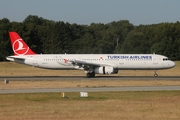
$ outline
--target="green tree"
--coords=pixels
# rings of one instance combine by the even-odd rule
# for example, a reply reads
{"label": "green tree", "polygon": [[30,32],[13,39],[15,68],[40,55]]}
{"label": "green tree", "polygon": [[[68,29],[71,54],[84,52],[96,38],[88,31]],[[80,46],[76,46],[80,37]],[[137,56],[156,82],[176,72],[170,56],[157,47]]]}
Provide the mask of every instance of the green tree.
{"label": "green tree", "polygon": [[6,59],[5,57],[13,53],[11,52],[12,50],[11,44],[9,40],[8,32],[10,28],[10,23],[9,19],[5,18],[4,17],[1,21],[0,19],[0,47],[1,45],[0,49],[1,53],[0,51],[0,61],[4,61]]}
{"label": "green tree", "polygon": [[130,53],[133,54],[144,54],[149,53],[148,47],[149,48],[148,44],[148,40],[146,40],[144,34],[141,32],[131,31],[133,32],[130,32],[122,45],[121,51],[119,52],[126,54]]}

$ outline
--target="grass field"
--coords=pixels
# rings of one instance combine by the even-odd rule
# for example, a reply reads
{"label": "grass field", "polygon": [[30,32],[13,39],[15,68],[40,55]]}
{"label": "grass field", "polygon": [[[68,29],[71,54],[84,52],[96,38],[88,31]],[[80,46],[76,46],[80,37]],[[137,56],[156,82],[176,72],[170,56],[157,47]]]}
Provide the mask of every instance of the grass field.
{"label": "grass field", "polygon": [[0,83],[0,90],[9,89],[19,89],[36,88],[67,88],[74,87],[72,88],[79,87],[90,87],[94,88],[96,87],[100,87],[125,86],[164,86],[175,85],[179,85],[180,87],[180,80],[95,80],[89,79],[91,80],[51,80],[46,80],[38,81],[34,80],[30,81],[10,81],[9,84],[4,84],[4,83],[2,80]]}
{"label": "grass field", "polygon": [[62,98],[60,93],[48,93],[26,94],[10,94],[0,95],[0,119],[5,120],[28,120],[33,119],[40,120],[38,119],[49,120],[71,120],[69,119],[78,120],[95,120],[93,119],[100,120],[122,120],[120,119],[127,120],[179,120],[180,116],[180,91],[165,91],[157,92],[159,91],[151,92],[143,92],[105,92],[89,93],[89,98],[80,98],[78,93],[66,93],[66,97]]}
{"label": "grass field", "polygon": [[[65,93],[67,97],[63,98],[61,97],[61,93],[43,93],[21,94],[0,94],[0,120],[22,120],[26,119],[29,120],[33,119],[40,120],[57,120],[71,120],[69,119],[78,120],[95,120],[108,120],[112,119],[119,120],[162,120],[180,120],[180,91],[150,91],[136,92],[130,91],[132,92],[90,92],[88,98],[80,98],[78,93]],[[8,84],[4,84],[2,80],[0,84],[0,89],[15,89],[38,88],[48,88],[71,87],[97,87],[120,86],[152,86],[175,85],[180,85],[180,81],[178,80],[113,80],[95,80],[91,79],[87,80],[82,78],[81,80],[64,80],[58,81],[56,80],[52,81],[48,80],[38,81],[33,80],[31,81],[12,81]],[[84,72],[78,70],[76,71],[46,70],[18,64],[10,62],[4,62],[0,64],[0,76],[67,76],[85,76]],[[153,71],[119,71],[119,74],[114,76],[153,76]],[[158,71],[159,76],[180,76],[180,62],[176,62],[176,67],[172,69],[166,70]]]}

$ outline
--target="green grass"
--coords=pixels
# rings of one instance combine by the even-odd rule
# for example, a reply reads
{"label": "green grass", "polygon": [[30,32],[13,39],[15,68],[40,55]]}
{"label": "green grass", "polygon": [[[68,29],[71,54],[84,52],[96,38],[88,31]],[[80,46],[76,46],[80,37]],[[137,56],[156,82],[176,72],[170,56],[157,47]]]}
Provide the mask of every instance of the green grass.
{"label": "green grass", "polygon": [[75,92],[65,93],[66,97],[64,98],[61,97],[61,93],[38,93],[16,94],[0,94],[0,119],[6,120],[13,119],[34,119],[38,120],[43,119],[51,119],[55,120],[64,119],[92,120],[96,119],[101,120],[117,119],[130,120],[130,119],[137,120],[145,119],[152,120],[178,120],[180,113],[180,105],[179,101],[180,97],[180,91],[144,91],[136,92],[130,91],[128,92],[89,92],[89,97],[85,98],[81,98],[79,93]]}
{"label": "green grass", "polygon": [[0,102],[2,103],[3,101],[10,100],[16,100],[18,101],[23,100],[41,102],[46,102],[54,100],[59,100],[57,101],[65,100],[69,101],[74,100],[96,100],[110,100],[114,99],[127,100],[136,100],[154,98],[163,97],[167,97],[180,96],[180,92],[178,91],[138,91],[130,91],[126,92],[89,92],[87,98],[80,97],[80,93],[74,92],[69,92],[65,93],[65,97],[64,99],[61,95],[61,93],[32,93],[20,94],[22,93],[16,94],[0,94]]}

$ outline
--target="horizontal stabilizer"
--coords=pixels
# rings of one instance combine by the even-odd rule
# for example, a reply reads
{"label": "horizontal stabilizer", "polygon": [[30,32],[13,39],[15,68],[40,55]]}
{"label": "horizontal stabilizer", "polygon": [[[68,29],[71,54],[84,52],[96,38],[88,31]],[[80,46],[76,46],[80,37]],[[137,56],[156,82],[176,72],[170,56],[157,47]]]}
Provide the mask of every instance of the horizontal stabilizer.
{"label": "horizontal stabilizer", "polygon": [[25,59],[23,58],[21,58],[17,56],[10,56],[6,57],[7,60],[20,63],[23,64],[24,64]]}

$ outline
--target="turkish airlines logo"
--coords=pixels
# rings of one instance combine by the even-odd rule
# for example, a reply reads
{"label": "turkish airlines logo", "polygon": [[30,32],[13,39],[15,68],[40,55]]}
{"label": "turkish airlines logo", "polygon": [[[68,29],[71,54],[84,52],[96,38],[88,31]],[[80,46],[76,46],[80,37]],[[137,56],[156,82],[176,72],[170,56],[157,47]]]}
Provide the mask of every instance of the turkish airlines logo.
{"label": "turkish airlines logo", "polygon": [[16,42],[13,43],[13,50],[15,54],[19,55],[23,55],[27,53],[29,49],[30,48],[25,46],[24,48],[23,40],[22,39],[18,39],[14,41]]}
{"label": "turkish airlines logo", "polygon": [[66,59],[64,59],[64,63],[67,63],[69,61]]}

